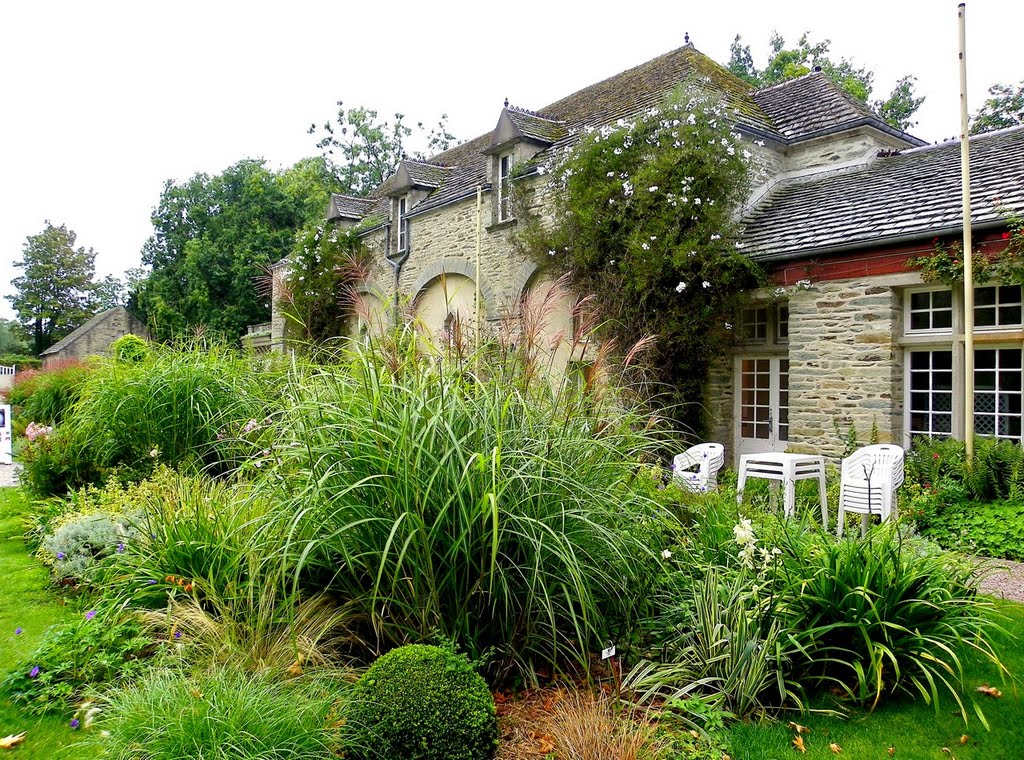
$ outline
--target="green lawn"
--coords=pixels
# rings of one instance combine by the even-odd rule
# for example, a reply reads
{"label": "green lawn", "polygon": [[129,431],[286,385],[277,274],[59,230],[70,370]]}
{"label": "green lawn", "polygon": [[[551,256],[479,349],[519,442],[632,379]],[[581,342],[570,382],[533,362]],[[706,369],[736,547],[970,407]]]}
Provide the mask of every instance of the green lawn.
{"label": "green lawn", "polygon": [[[21,661],[38,643],[47,628],[71,615],[73,611],[64,607],[48,587],[48,574],[45,568],[27,553],[22,538],[23,530],[20,517],[25,507],[25,502],[20,490],[0,487],[0,578],[4,579],[0,587],[0,676]],[[0,698],[0,737],[27,731],[25,742],[9,755],[13,758],[85,758],[93,755],[67,747],[77,736],[67,725],[71,716],[51,715],[39,717],[25,715],[8,701]],[[17,628],[23,629],[21,634],[15,634]]]}
{"label": "green lawn", "polygon": [[[988,731],[972,713],[970,724],[965,726],[951,699],[945,699],[939,712],[920,701],[903,700],[882,705],[872,715],[856,714],[845,720],[822,716],[792,716],[794,720],[812,729],[804,737],[807,753],[801,756],[792,744],[794,733],[785,722],[758,725],[740,724],[732,729],[733,760],[774,760],[778,758],[835,758],[828,745],[835,743],[841,747],[843,757],[872,759],[889,757],[888,747],[894,747],[894,757],[902,759],[1021,760],[1024,756],[1024,657],[1024,605],[1000,602],[1000,610],[1009,618],[1003,625],[1014,638],[999,641],[1000,656],[1019,684],[1016,693],[1012,681],[1004,684],[995,668],[976,657],[971,658],[967,668],[966,681],[969,690],[986,683],[997,686],[1004,694],[998,699],[976,694],[992,730]],[[964,734],[968,737],[965,744],[960,743]]]}

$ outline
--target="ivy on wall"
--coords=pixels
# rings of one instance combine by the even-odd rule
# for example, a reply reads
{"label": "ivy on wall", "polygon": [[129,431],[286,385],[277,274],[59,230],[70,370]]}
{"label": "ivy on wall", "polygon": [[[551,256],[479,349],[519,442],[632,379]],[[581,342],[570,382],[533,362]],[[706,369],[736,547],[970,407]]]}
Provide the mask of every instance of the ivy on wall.
{"label": "ivy on wall", "polygon": [[650,363],[662,400],[673,417],[698,432],[706,428],[704,414],[708,370],[732,343],[731,323],[749,290],[765,283],[763,271],[743,254],[736,239],[735,210],[747,198],[750,154],[732,130],[723,104],[695,86],[679,89],[661,108],[651,109],[635,119],[588,131],[539,172],[549,174],[554,216],[548,222],[522,212],[529,200],[517,199],[518,226],[514,237],[519,247],[544,266],[568,277],[576,294],[590,296],[602,321],[602,335],[624,350],[648,337],[654,338]]}

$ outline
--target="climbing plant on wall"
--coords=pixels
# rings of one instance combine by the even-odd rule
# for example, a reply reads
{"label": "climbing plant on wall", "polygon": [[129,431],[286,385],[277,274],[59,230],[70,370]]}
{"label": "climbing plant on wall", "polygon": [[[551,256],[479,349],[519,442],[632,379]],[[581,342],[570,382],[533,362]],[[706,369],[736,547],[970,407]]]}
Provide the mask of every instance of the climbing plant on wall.
{"label": "climbing plant on wall", "polygon": [[675,418],[701,431],[709,366],[732,342],[731,323],[747,291],[765,282],[761,269],[743,254],[736,239],[735,212],[748,193],[750,154],[732,129],[724,105],[695,86],[678,90],[662,107],[650,110],[636,118],[589,131],[539,171],[550,176],[548,188],[554,201],[552,220],[521,216],[515,238],[522,249],[559,273],[566,273],[578,295],[591,295],[603,323],[604,336],[625,349],[647,336],[656,339],[650,364]]}
{"label": "climbing plant on wall", "polygon": [[[977,244],[972,252],[973,280],[977,286],[990,283],[1013,284],[1024,284],[1024,215],[1004,209],[1001,213],[1007,227],[1000,237],[1005,243],[1000,249],[983,252]],[[938,282],[951,286],[962,283],[964,279],[964,264],[963,247],[960,241],[947,242],[935,237],[932,251],[925,255],[907,260],[907,268],[919,269],[923,280],[927,282]]]}

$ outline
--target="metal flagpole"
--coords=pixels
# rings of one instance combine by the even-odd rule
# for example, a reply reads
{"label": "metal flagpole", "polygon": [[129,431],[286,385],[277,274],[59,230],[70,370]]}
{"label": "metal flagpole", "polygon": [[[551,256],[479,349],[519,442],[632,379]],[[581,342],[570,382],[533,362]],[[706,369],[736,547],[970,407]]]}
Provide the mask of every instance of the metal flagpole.
{"label": "metal flagpole", "polygon": [[969,155],[965,18],[965,2],[958,5],[959,35],[960,109],[961,133],[960,137],[961,153],[963,218],[962,222],[963,232],[964,296],[964,433],[967,459],[972,458],[974,449],[974,303],[973,258],[971,226],[970,171]]}

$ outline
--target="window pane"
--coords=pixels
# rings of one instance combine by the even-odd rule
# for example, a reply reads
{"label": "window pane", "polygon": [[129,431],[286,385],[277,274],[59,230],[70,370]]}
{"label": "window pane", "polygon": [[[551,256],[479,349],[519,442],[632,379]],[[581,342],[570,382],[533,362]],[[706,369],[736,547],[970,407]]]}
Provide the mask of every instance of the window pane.
{"label": "window pane", "polygon": [[990,327],[996,325],[996,311],[995,307],[980,307],[975,309],[975,326],[980,327]]}
{"label": "window pane", "polygon": [[932,308],[949,309],[952,307],[952,290],[939,290],[930,292],[931,298]]}
{"label": "window pane", "polygon": [[996,287],[984,287],[982,288],[976,288],[974,292],[974,302],[976,306],[995,305],[996,301]]}

